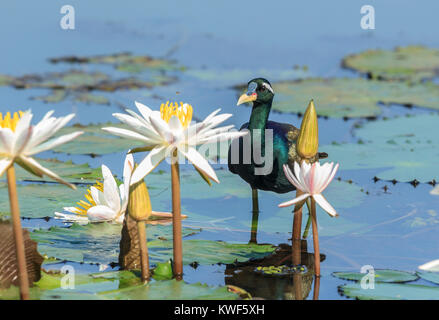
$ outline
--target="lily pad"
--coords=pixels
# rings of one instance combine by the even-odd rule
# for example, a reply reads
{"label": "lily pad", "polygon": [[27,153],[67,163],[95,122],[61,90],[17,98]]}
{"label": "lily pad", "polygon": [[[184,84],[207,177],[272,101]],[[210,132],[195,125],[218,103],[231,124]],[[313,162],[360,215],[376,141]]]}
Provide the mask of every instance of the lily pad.
{"label": "lily pad", "polygon": [[439,300],[439,287],[434,287],[421,285],[411,284],[378,283],[375,284],[374,289],[362,289],[360,284],[351,284],[340,286],[339,289],[340,293],[348,297],[363,300]]}
{"label": "lily pad", "polygon": [[46,89],[51,90],[48,95],[32,98],[47,102],[56,103],[68,98],[75,101],[87,103],[100,104],[108,104],[109,100],[105,97],[90,93],[95,91],[102,92],[113,92],[119,90],[130,90],[155,87],[168,84],[175,81],[175,77],[167,76],[163,74],[152,75],[148,80],[140,79],[134,77],[113,79],[108,75],[101,72],[88,72],[80,70],[69,70],[62,72],[57,72],[42,74],[33,74],[15,77],[0,75],[0,85],[9,86],[19,89]]}
{"label": "lily pad", "polygon": [[414,82],[420,81],[426,79],[431,79],[439,74],[439,50],[428,48],[421,46],[408,46],[406,47],[398,47],[393,50],[369,50],[356,54],[350,55],[344,58],[342,62],[343,67],[357,71],[363,74],[367,74],[371,79],[396,80],[408,80]]}
{"label": "lily pad", "polygon": [[435,114],[425,114],[420,116],[403,117],[366,123],[363,127],[356,129],[355,134],[362,143],[354,143],[331,145],[322,147],[330,156],[331,161],[340,162],[342,170],[375,169],[377,177],[384,180],[411,181],[415,179],[420,182],[427,182],[433,179],[439,182],[439,172],[437,168],[437,160],[439,156],[439,149],[435,147],[439,144],[439,137],[433,133],[438,129],[439,117]]}
{"label": "lily pad", "polygon": [[85,64],[106,64],[113,65],[117,70],[132,73],[138,73],[147,70],[152,71],[157,70],[159,71],[174,70],[178,68],[174,62],[165,59],[155,58],[146,55],[142,56],[138,56],[125,52],[116,54],[92,56],[87,57],[83,56],[67,56],[55,58],[51,58],[49,62],[56,63]]}
{"label": "lily pad", "polygon": [[332,78],[328,79],[316,78],[311,78],[307,79],[273,83],[273,88],[276,94],[274,100],[272,110],[284,113],[303,113],[310,99],[314,99],[318,114],[322,116],[327,116],[337,118],[373,117],[382,114],[378,103],[391,104],[399,104],[409,106],[415,106],[439,110],[439,88],[437,85],[430,83],[410,85],[402,82],[387,82],[363,79],[361,78]]}
{"label": "lily pad", "polygon": [[439,284],[439,272],[431,272],[423,271],[421,272],[417,272],[417,275],[423,279],[434,283],[437,284]]}
{"label": "lily pad", "polygon": [[68,134],[79,130],[85,132],[83,134],[67,144],[59,146],[54,149],[55,152],[61,152],[69,154],[85,154],[94,156],[130,150],[128,149],[142,146],[142,142],[135,141],[128,139],[120,138],[102,130],[102,127],[114,127],[127,129],[128,127],[122,124],[104,123],[102,124],[96,124],[84,126],[79,124],[64,128],[59,131],[58,135]]}
{"label": "lily pad", "polygon": [[229,287],[219,287],[209,286],[201,283],[189,284],[182,281],[172,280],[167,281],[161,281],[151,282],[150,284],[102,293],[101,296],[106,299],[127,300],[135,299],[136,300],[235,300],[240,297],[227,288]]}
{"label": "lily pad", "polygon": [[[70,227],[53,227],[49,229],[44,229],[36,230],[31,233],[31,238],[38,243],[38,251],[42,254],[54,258],[76,262],[81,262],[107,264],[118,261],[120,236],[122,228],[122,225],[107,223],[81,225],[74,224]],[[157,226],[147,226],[147,236],[149,242],[159,239],[172,239],[172,228],[169,226]],[[183,228],[183,237],[199,233],[199,229]],[[154,260],[154,256],[149,255],[151,263],[157,263],[165,260]]]}
{"label": "lily pad", "polygon": [[[187,240],[183,241],[183,264],[189,264],[196,262],[202,265],[207,265],[219,263],[228,264],[235,262],[242,262],[247,261],[252,258],[261,258],[274,252],[275,247],[271,245],[265,244],[260,245],[256,244],[229,243],[221,241],[200,240]],[[159,261],[164,261],[172,257],[172,241],[155,240],[148,243],[150,257]]]}
{"label": "lily pad", "polygon": [[[383,269],[375,269],[375,281],[378,282],[394,283],[414,281],[418,279],[418,276],[412,273],[403,271]],[[334,276],[341,279],[347,280],[358,281],[362,281],[360,280],[368,274],[356,272],[334,272],[333,275]]]}
{"label": "lily pad", "polygon": [[[87,275],[75,274],[74,288],[61,288],[61,280],[64,274],[51,274],[43,273],[42,279],[36,283],[34,287],[30,288],[30,298],[44,300],[70,300],[74,299],[89,300],[105,300],[109,299],[124,300],[130,299],[141,300],[159,300],[167,299],[172,300],[176,299],[180,300],[191,299],[189,300],[201,299],[205,300],[212,299],[230,300],[239,299],[238,295],[229,290],[227,286],[223,287],[214,287],[198,283],[192,284],[188,284],[182,281],[171,280],[165,281],[152,281],[145,285],[141,284],[139,276],[133,272],[127,271],[117,271],[104,273]],[[19,288],[14,286],[6,290],[0,290],[0,298],[9,300],[14,299],[19,299]]]}
{"label": "lily pad", "polygon": [[[36,159],[41,165],[48,169],[53,171],[66,180],[73,183],[81,183],[94,182],[102,179],[101,168],[92,168],[87,164],[75,164],[70,160],[65,162],[54,159]],[[16,174],[17,180],[26,181],[33,181],[54,182],[46,176],[44,176],[41,178],[30,173],[19,166],[15,166],[16,170]]]}
{"label": "lily pad", "polygon": [[[58,184],[49,184],[41,185],[31,183],[33,184],[17,185],[18,198],[24,200],[20,202],[20,212],[22,217],[31,218],[38,218],[51,217],[55,211],[59,211],[66,206],[71,206],[83,198],[87,188],[83,186],[78,186],[76,191],[69,188]],[[0,181],[0,209],[9,210],[9,201],[6,183]]]}

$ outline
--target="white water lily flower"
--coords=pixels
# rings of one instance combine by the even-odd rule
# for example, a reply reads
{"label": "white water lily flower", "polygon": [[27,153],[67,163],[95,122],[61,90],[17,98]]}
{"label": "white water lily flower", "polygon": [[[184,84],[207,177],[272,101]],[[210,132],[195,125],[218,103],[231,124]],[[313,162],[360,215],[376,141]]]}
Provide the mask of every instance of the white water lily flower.
{"label": "white water lily flower", "polygon": [[424,264],[418,267],[420,269],[425,271],[434,272],[439,272],[439,259],[437,259]]}
{"label": "white water lily flower", "polygon": [[334,216],[338,215],[336,211],[321,194],[333,179],[339,166],[338,164],[334,165],[333,163],[326,163],[322,165],[318,162],[311,164],[309,164],[304,161],[300,166],[296,161],[294,164],[294,175],[291,171],[288,165],[284,165],[283,169],[286,177],[297,189],[302,191],[303,194],[292,200],[279,204],[279,207],[287,207],[306,200],[308,197],[312,197],[329,215]]}
{"label": "white water lily flower", "polygon": [[144,143],[145,147],[140,149],[143,151],[150,151],[135,170],[131,180],[131,184],[139,182],[167,157],[172,155],[174,150],[189,160],[200,173],[218,183],[219,183],[216,173],[205,158],[196,150],[195,146],[232,139],[245,135],[248,132],[228,132],[234,125],[214,128],[232,116],[231,114],[218,114],[221,109],[216,110],[207,117],[201,122],[190,125],[192,118],[192,106],[186,104],[180,103],[180,105],[167,102],[161,105],[160,111],[154,111],[141,103],[135,102],[140,115],[129,109],[126,110],[128,114],[115,113],[114,116],[122,122],[130,126],[130,130],[120,128],[108,127],[102,129],[115,135],[140,141]]}
{"label": "white water lily flower", "polygon": [[85,196],[88,202],[82,200],[77,203],[80,207],[65,207],[64,210],[73,214],[67,214],[55,212],[56,217],[67,221],[81,223],[111,221],[119,223],[123,223],[124,218],[128,203],[129,195],[129,189],[131,176],[134,166],[134,160],[132,154],[128,154],[125,160],[123,174],[123,183],[118,188],[113,175],[107,166],[102,165],[102,173],[104,181],[103,183],[98,182],[87,190]]}
{"label": "white water lily flower", "polygon": [[32,126],[31,121],[33,116],[30,111],[22,112],[21,111],[11,116],[9,112],[3,117],[0,112],[0,176],[8,169],[11,164],[15,162],[26,170],[37,176],[41,177],[45,175],[74,189],[74,185],[67,182],[60,178],[57,174],[42,166],[32,158],[35,154],[52,149],[60,145],[69,142],[84,133],[80,131],[60,136],[56,138],[49,140],[56,132],[67,124],[75,115],[73,114],[58,118],[52,117],[53,111],[49,111],[38,124]]}

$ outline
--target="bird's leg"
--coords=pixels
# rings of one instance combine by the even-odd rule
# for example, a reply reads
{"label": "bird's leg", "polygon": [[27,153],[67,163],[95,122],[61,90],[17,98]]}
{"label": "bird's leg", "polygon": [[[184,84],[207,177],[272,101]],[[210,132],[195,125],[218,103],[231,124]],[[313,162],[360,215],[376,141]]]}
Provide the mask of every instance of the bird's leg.
{"label": "bird's leg", "polygon": [[308,219],[305,228],[302,238],[305,239],[307,238],[311,224],[311,218],[312,220],[311,211],[311,202],[310,204],[311,199],[309,196],[306,201],[307,206],[308,210]]}
{"label": "bird's leg", "polygon": [[257,243],[257,237],[258,221],[259,213],[258,194],[258,190],[253,188],[252,189],[252,216],[251,233],[251,237],[249,243]]}

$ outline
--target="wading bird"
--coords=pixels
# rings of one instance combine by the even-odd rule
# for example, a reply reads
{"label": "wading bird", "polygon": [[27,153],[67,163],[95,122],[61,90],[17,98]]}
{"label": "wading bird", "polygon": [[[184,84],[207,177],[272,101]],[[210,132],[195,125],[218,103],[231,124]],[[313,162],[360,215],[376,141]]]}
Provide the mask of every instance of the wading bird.
{"label": "wading bird", "polygon": [[[247,92],[241,95],[236,105],[248,102],[252,102],[253,104],[250,121],[242,125],[241,130],[249,130],[250,134],[245,137],[241,137],[234,140],[229,148],[228,159],[228,167],[231,172],[238,175],[249,184],[252,189],[252,218],[251,237],[250,242],[256,243],[256,239],[259,213],[258,196],[258,190],[271,191],[277,193],[286,193],[297,189],[288,181],[283,170],[283,164],[288,164],[292,170],[295,162],[301,163],[302,159],[296,150],[296,142],[299,135],[299,129],[292,125],[287,123],[281,123],[268,120],[274,96],[274,91],[269,81],[263,78],[256,78],[248,82]],[[266,151],[272,151],[271,171],[265,174],[260,174],[254,170],[267,167],[267,163],[261,163],[261,158],[266,160],[271,158],[269,154],[265,154]],[[327,153],[317,153],[314,159],[307,159],[311,162],[317,161],[320,158],[327,158]],[[265,139],[267,129],[272,131],[272,139]],[[260,152],[260,159],[257,158]],[[269,143],[273,145],[266,145]]]}

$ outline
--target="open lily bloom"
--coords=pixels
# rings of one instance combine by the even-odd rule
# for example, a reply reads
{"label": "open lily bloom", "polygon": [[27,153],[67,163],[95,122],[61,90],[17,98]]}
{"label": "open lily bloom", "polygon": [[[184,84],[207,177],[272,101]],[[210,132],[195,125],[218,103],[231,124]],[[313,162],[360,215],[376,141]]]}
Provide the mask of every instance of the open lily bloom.
{"label": "open lily bloom", "polygon": [[420,269],[425,271],[434,272],[439,272],[439,259],[438,259],[426,263],[418,267]]}
{"label": "open lily bloom", "polygon": [[9,112],[4,116],[0,113],[0,176],[8,169],[11,164],[15,162],[26,170],[37,176],[41,177],[45,175],[74,189],[74,185],[67,182],[62,179],[55,173],[40,165],[32,156],[38,153],[52,149],[62,144],[67,143],[83,133],[78,131],[49,140],[56,132],[67,124],[75,115],[73,114],[58,118],[52,117],[53,111],[49,111],[38,124],[32,126],[31,121],[33,116],[30,111],[14,113],[12,116]]}
{"label": "open lily bloom", "polygon": [[123,175],[123,183],[118,187],[113,175],[107,166],[102,165],[102,173],[104,181],[103,183],[98,182],[87,190],[85,197],[87,201],[82,200],[77,203],[79,207],[66,207],[63,209],[71,214],[55,212],[56,217],[71,222],[86,223],[93,222],[113,221],[119,223],[123,223],[124,217],[128,202],[129,196],[129,189],[131,176],[134,166],[133,156],[129,153],[125,159]]}
{"label": "open lily bloom", "polygon": [[140,141],[145,144],[145,148],[134,149],[133,152],[138,151],[150,151],[135,170],[131,180],[131,184],[137,183],[153,170],[157,165],[176,150],[191,162],[200,173],[218,183],[220,183],[213,169],[205,158],[196,150],[195,146],[232,139],[245,135],[247,132],[229,132],[234,126],[215,127],[232,116],[231,114],[222,114],[218,115],[220,109],[213,112],[201,122],[197,123],[191,125],[193,108],[187,104],[167,103],[161,105],[160,111],[154,111],[141,103],[135,102],[140,115],[133,111],[128,109],[126,110],[128,114],[115,113],[114,116],[122,122],[130,126],[132,130],[110,127],[102,128],[107,131],[115,135]]}
{"label": "open lily bloom", "polygon": [[284,165],[283,169],[286,177],[297,189],[302,191],[303,194],[292,200],[279,204],[279,207],[287,207],[306,200],[308,197],[312,197],[329,215],[334,216],[338,215],[336,211],[323,196],[322,193],[333,179],[339,166],[337,163],[334,167],[334,163],[326,163],[322,165],[318,162],[311,164],[309,164],[304,161],[300,166],[296,161],[294,164],[294,175],[291,171],[288,165]]}

